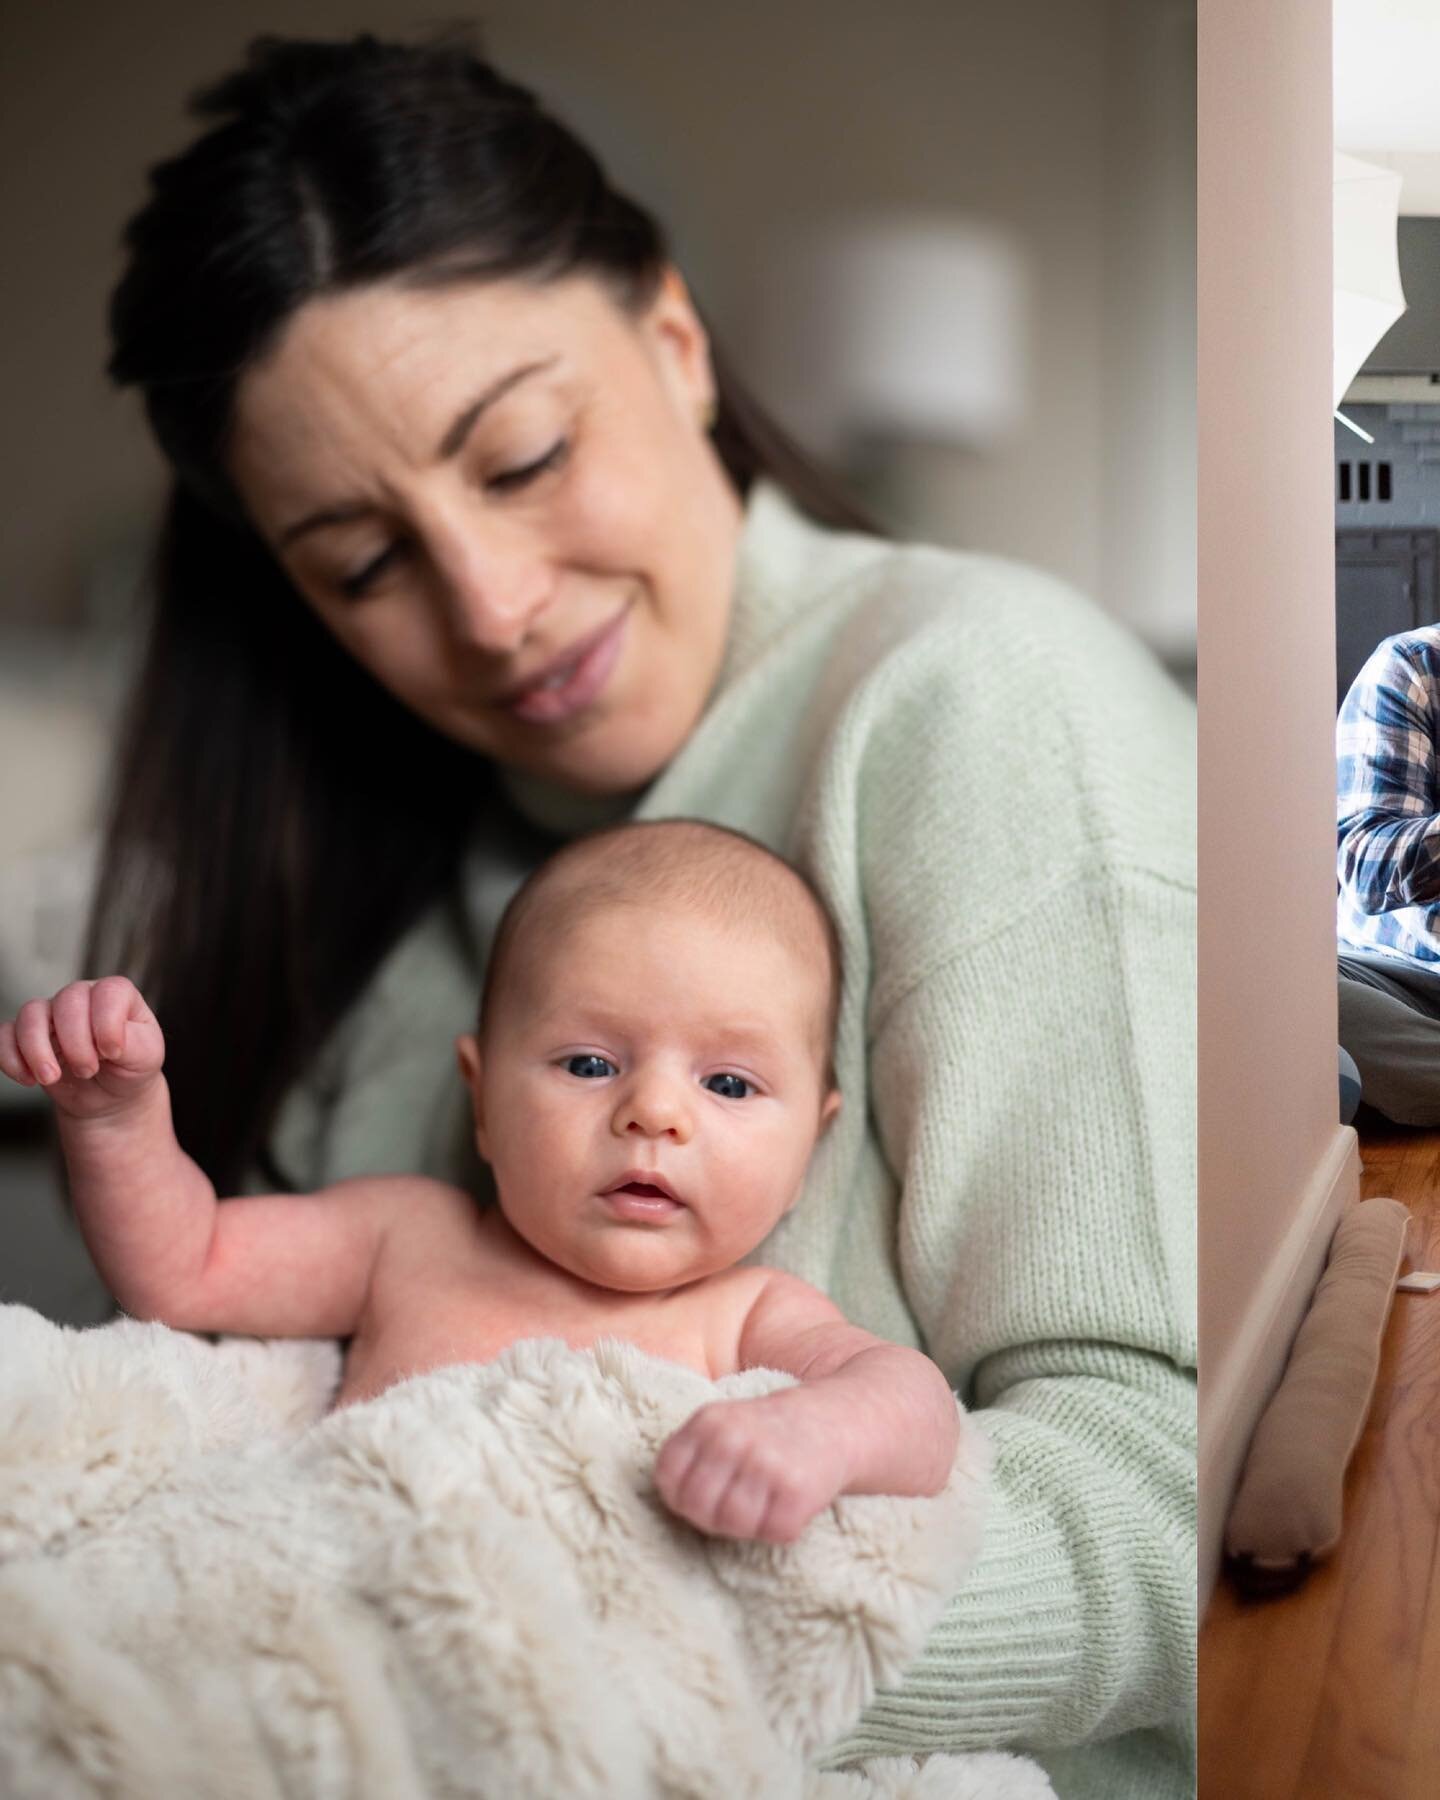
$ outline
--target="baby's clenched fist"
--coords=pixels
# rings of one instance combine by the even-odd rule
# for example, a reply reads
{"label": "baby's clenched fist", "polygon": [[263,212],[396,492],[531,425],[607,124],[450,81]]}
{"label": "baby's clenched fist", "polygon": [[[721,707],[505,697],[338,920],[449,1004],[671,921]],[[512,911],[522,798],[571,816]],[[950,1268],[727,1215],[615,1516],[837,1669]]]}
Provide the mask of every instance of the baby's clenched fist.
{"label": "baby's clenched fist", "polygon": [[801,1386],[770,1395],[703,1405],[662,1445],[654,1470],[655,1489],[668,1509],[708,1534],[783,1544],[796,1541],[808,1523],[844,1490],[846,1471],[840,1450]]}
{"label": "baby's clenched fist", "polygon": [[134,1102],[153,1087],[163,1063],[164,1046],[161,1028],[134,984],[124,976],[111,976],[96,980],[75,980],[51,998],[26,1001],[13,1021],[0,1022],[0,1071],[23,1086],[43,1086],[59,1110],[76,1117],[97,1117]]}

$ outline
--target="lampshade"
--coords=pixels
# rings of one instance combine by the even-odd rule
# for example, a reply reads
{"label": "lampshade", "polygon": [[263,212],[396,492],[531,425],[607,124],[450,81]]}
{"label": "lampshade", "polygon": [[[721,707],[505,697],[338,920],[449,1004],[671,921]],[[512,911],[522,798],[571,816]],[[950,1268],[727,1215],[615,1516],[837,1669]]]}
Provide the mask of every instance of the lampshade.
{"label": "lampshade", "polygon": [[1351,382],[1386,332],[1406,309],[1398,267],[1397,230],[1401,177],[1393,172],[1338,152],[1334,156],[1334,324],[1333,405],[1337,408]]}
{"label": "lampshade", "polygon": [[816,447],[836,452],[860,435],[964,445],[981,445],[1008,431],[1021,415],[1024,394],[1025,288],[1023,259],[1008,237],[999,231],[950,216],[887,214],[837,221],[792,246],[775,281],[782,300],[769,308],[764,355],[769,390],[782,395],[787,414]]}

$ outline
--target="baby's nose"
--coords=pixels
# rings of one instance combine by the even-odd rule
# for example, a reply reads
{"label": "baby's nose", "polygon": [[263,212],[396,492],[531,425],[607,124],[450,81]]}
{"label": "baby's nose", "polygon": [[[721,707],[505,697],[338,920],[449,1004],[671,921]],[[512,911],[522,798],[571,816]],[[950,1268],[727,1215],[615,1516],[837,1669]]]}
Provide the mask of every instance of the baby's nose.
{"label": "baby's nose", "polygon": [[616,1109],[613,1122],[615,1133],[620,1136],[667,1137],[678,1142],[686,1142],[691,1134],[690,1113],[683,1094],[676,1083],[653,1081],[633,1085],[622,1097]]}

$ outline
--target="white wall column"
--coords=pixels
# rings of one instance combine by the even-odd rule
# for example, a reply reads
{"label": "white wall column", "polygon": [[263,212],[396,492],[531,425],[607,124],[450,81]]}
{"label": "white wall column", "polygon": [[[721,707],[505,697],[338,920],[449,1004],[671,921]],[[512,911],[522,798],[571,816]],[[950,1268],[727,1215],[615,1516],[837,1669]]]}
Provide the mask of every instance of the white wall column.
{"label": "white wall column", "polygon": [[1199,13],[1198,335],[1199,339],[1200,842],[1200,1183],[1202,1603],[1213,1580],[1225,1514],[1254,1419],[1274,1385],[1318,1274],[1339,1206],[1359,1190],[1354,1133],[1338,1127],[1334,894],[1334,568],[1331,423],[1331,8],[1306,0],[1202,0]]}

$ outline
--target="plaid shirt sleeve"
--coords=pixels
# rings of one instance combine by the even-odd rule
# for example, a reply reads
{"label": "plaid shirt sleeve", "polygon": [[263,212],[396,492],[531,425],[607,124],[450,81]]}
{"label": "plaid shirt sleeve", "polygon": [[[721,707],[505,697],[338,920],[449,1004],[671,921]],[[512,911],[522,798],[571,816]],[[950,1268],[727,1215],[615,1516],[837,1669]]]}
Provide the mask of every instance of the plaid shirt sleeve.
{"label": "plaid shirt sleeve", "polygon": [[1347,696],[1337,720],[1338,796],[1338,871],[1342,900],[1350,914],[1374,915],[1440,902],[1440,805],[1434,723],[1440,703],[1440,633],[1425,632],[1388,639],[1368,659]]}

